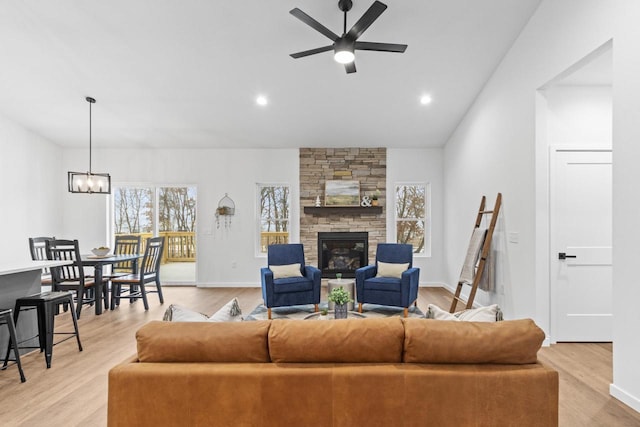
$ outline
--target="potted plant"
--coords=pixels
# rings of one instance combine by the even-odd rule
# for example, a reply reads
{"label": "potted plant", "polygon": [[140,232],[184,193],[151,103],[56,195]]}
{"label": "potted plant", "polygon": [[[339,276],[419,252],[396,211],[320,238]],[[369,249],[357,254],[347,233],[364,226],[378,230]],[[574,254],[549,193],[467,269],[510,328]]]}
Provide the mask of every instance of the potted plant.
{"label": "potted plant", "polygon": [[328,300],[336,305],[335,306],[334,311],[336,319],[342,319],[347,318],[347,305],[354,301],[350,296],[348,292],[341,286],[331,290],[331,291],[328,295]]}
{"label": "potted plant", "polygon": [[378,206],[379,191],[377,189],[376,191],[372,196],[371,198],[372,202],[372,206]]}

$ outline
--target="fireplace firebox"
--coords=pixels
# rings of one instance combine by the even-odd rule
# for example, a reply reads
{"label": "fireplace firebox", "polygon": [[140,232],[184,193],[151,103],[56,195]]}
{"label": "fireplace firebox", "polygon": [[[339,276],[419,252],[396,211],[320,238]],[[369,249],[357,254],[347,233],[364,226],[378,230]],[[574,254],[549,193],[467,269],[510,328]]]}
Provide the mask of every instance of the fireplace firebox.
{"label": "fireplace firebox", "polygon": [[322,273],[322,278],[336,278],[336,273],[341,273],[343,278],[354,278],[356,269],[368,265],[368,232],[318,232],[318,266]]}

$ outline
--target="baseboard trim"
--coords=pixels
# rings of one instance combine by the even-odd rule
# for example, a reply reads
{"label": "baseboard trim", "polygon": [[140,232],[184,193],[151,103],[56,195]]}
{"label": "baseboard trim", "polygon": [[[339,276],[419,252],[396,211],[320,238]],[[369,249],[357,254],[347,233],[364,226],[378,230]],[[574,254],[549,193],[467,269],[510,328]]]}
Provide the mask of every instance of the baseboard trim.
{"label": "baseboard trim", "polygon": [[196,287],[205,288],[220,288],[218,287],[225,288],[260,288],[262,284],[250,282],[236,282],[232,283],[226,282],[211,282],[209,283],[198,283]]}
{"label": "baseboard trim", "polygon": [[[214,288],[218,287],[231,288],[235,287],[240,288],[261,288],[261,283],[241,282],[236,282],[232,283],[226,282],[210,282],[208,283],[199,283],[195,285],[198,287],[207,288],[211,287]],[[420,283],[418,287],[443,287],[449,290],[451,290],[450,287],[442,283],[434,282],[426,282],[424,283]],[[194,286],[193,282],[191,285]],[[451,291],[455,292],[455,290]]]}
{"label": "baseboard trim", "polygon": [[640,399],[630,394],[624,390],[614,384],[610,384],[610,395],[620,401],[634,410],[640,413]]}

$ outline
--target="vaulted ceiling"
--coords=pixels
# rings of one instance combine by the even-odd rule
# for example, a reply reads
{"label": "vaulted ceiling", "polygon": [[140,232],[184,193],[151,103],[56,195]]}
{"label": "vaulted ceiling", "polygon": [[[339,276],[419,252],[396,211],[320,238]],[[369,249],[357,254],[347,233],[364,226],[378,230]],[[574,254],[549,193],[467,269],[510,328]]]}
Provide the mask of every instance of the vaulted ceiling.
{"label": "vaulted ceiling", "polygon": [[[93,147],[231,148],[376,146],[383,147],[442,147],[541,0],[382,0],[389,7],[359,40],[409,44],[405,54],[356,51],[357,73],[347,75],[329,52],[294,60],[288,54],[330,44],[326,38],[289,14],[291,8],[298,7],[333,31],[341,35],[343,17],[335,0],[208,1],[202,0],[25,0],[1,3],[0,18],[0,113],[63,147],[85,147],[88,140],[88,95],[98,99],[93,108]],[[374,0],[356,0],[348,16],[348,29],[367,10]],[[259,93],[268,97],[269,104],[261,108],[254,101]],[[434,99],[430,105],[421,105],[418,98],[427,93]]]}

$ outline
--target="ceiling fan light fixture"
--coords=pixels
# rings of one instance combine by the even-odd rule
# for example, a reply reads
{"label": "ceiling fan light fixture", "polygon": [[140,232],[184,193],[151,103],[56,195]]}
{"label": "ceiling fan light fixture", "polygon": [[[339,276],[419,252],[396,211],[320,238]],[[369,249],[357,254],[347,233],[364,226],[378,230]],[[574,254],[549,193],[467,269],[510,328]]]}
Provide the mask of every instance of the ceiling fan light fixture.
{"label": "ceiling fan light fixture", "polygon": [[335,61],[341,64],[347,64],[353,62],[355,58],[355,56],[353,52],[347,50],[343,50],[341,51],[336,51],[334,57]]}
{"label": "ceiling fan light fixture", "polygon": [[354,49],[354,43],[349,43],[346,39],[342,38],[335,42],[335,52],[334,57],[335,61],[341,64],[347,64],[352,62],[355,60]]}

